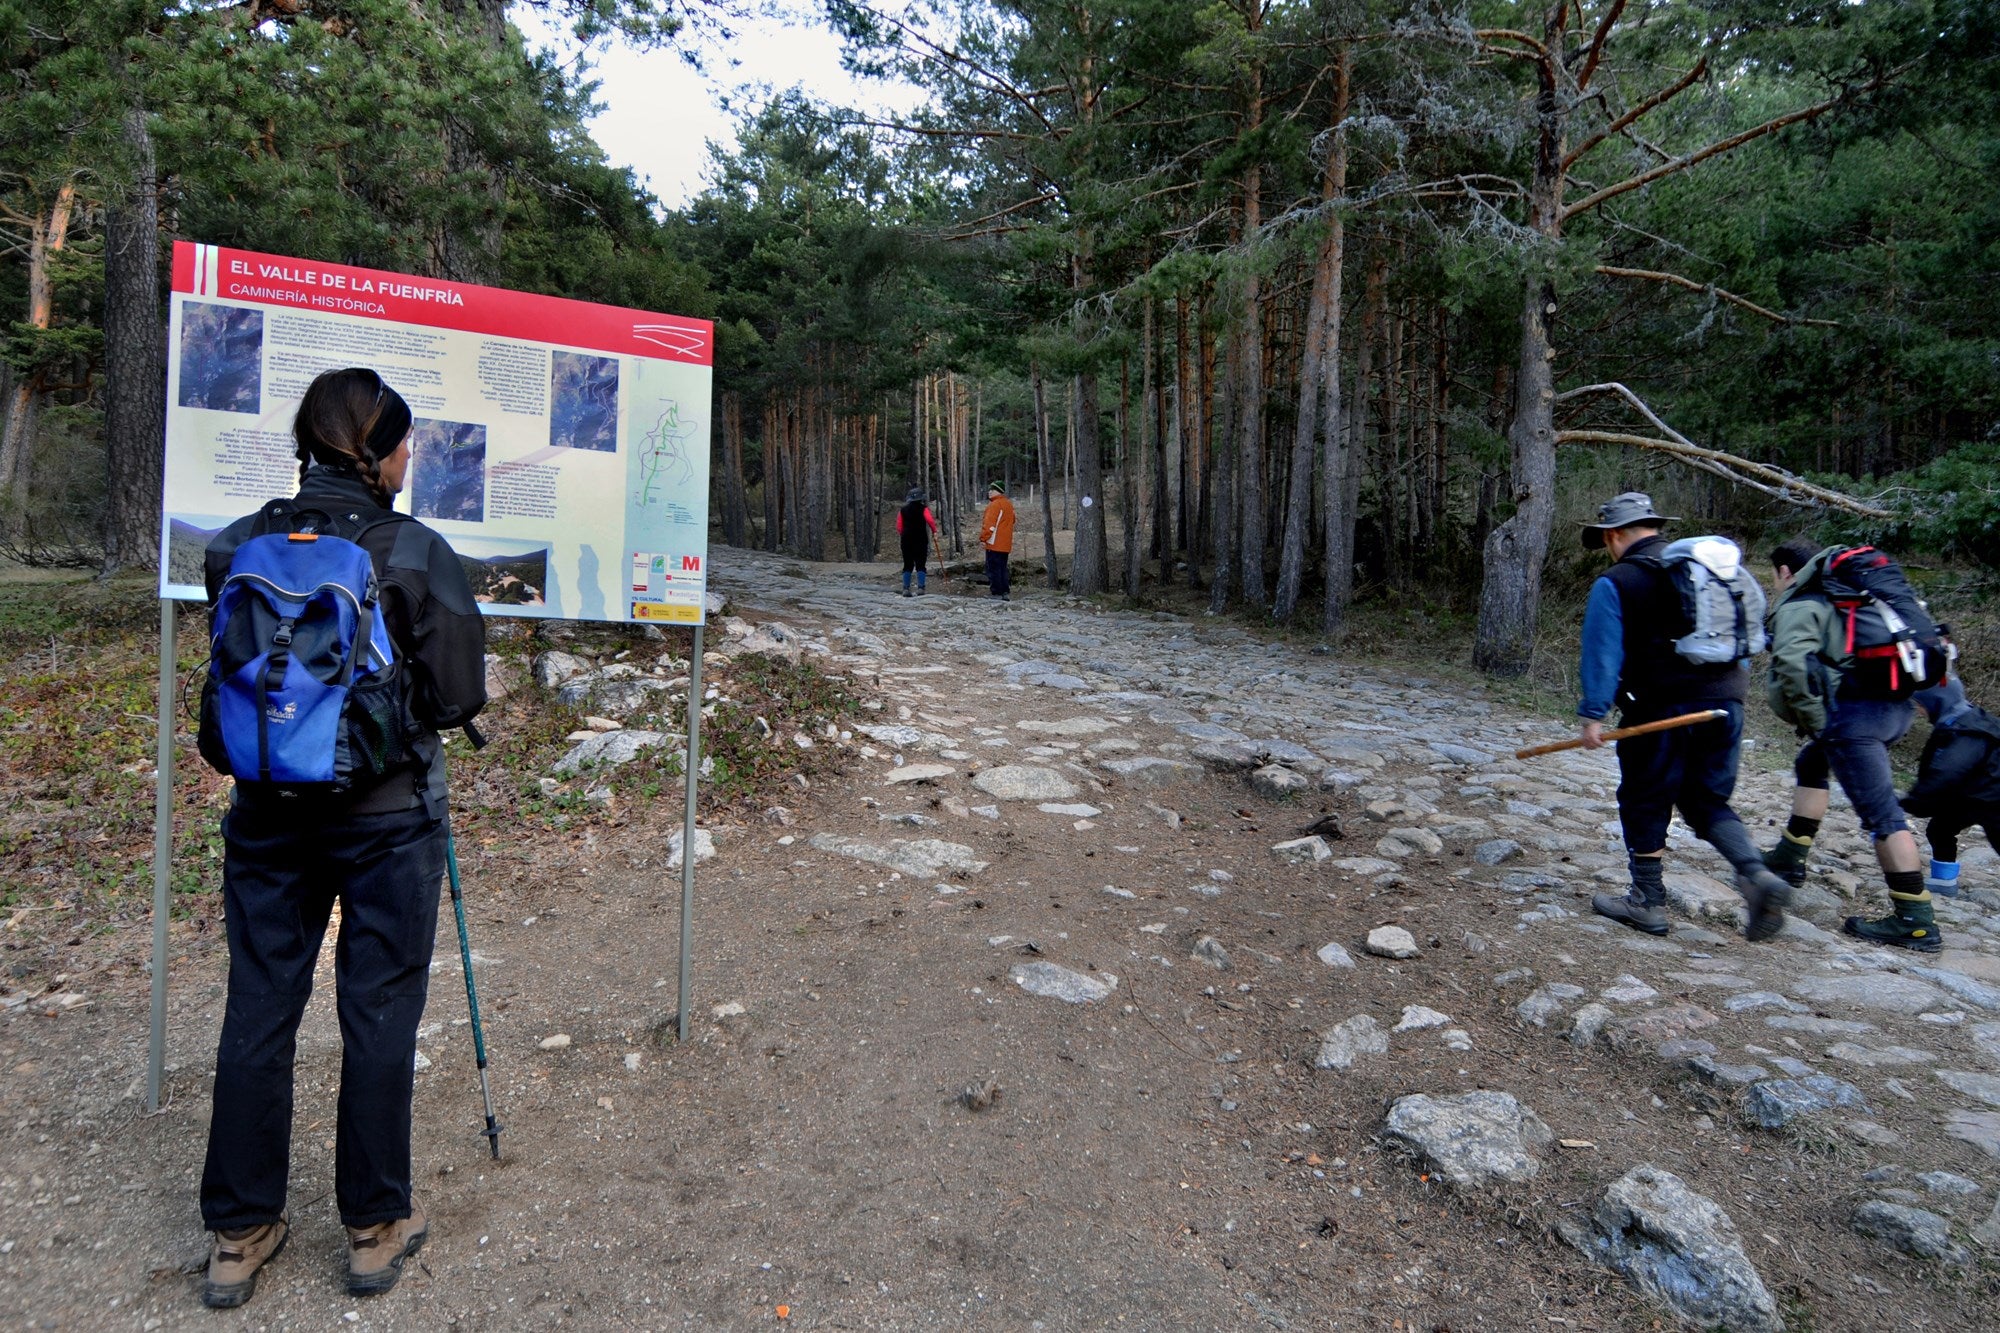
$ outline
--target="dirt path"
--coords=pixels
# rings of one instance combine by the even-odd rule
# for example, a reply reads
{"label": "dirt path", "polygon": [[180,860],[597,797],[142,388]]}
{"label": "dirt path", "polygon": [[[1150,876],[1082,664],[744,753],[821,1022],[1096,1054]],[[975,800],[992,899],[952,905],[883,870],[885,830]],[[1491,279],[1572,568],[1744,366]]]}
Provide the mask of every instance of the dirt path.
{"label": "dirt path", "polygon": [[[201,1311],[190,1269],[205,1253],[194,1200],[226,961],[215,941],[182,932],[173,971],[171,1106],[139,1115],[145,1024],[143,959],[111,959],[72,985],[89,1003],[13,1005],[0,1022],[0,1322],[22,1328],[895,1328],[1645,1328],[1663,1311],[1555,1235],[1628,1168],[1653,1163],[1721,1205],[1793,1329],[1994,1328],[1993,1284],[1970,1237],[2000,1185],[2000,894],[1944,909],[1953,949],[1929,972],[1828,935],[1862,867],[1851,816],[1835,813],[1803,922],[1769,946],[1739,940],[1714,855],[1676,836],[1678,925],[1666,941],[1612,931],[1588,916],[1587,893],[1619,878],[1608,755],[1520,764],[1499,756],[1549,730],[1460,688],[1258,643],[1230,626],[1100,610],[1028,589],[1008,606],[949,590],[906,601],[883,566],[808,566],[728,551],[715,564],[756,644],[781,635],[881,704],[843,739],[844,779],[771,794],[767,818],[717,829],[698,886],[695,1040],[679,1048],[656,1037],[671,1015],[679,878],[664,869],[674,795],[565,845],[499,836],[464,853],[508,1159],[486,1161],[448,913],[418,1076],[418,1185],[435,1225],[422,1265],[390,1296],[364,1305],[342,1295],[331,1183],[331,1106],[339,1055],[329,996],[316,997],[301,1038],[291,1246],[242,1313]],[[1511,1092],[1554,1132],[1533,1179],[1462,1192],[1382,1137],[1394,1098]],[[1740,1085],[1825,1073],[1866,1100],[1762,1130],[1745,1118]],[[1937,1214],[1970,1264],[1918,1263],[1849,1225],[1871,1200]],[[1272,852],[1326,811],[1345,828],[1327,860],[1295,862]],[[1024,989],[1052,963],[1107,992],[1075,1004]],[[1760,777],[1740,804],[1764,837],[1784,793]],[[1385,923],[1413,933],[1415,958],[1372,957],[1363,940]],[[1246,770],[1273,757],[1303,790],[1287,797],[1257,791]],[[1362,1049],[1346,1067],[1315,1068],[1341,1024]],[[719,625],[711,649],[744,649]]]}

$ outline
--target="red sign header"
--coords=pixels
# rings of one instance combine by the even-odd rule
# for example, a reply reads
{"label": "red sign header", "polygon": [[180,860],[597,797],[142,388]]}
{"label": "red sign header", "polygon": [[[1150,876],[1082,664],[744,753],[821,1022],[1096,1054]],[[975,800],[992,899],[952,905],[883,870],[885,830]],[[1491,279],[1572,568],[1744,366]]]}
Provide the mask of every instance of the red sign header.
{"label": "red sign header", "polygon": [[173,291],[195,296],[332,313],[706,366],[713,365],[714,335],[712,322],[508,290],[178,241],[173,254]]}

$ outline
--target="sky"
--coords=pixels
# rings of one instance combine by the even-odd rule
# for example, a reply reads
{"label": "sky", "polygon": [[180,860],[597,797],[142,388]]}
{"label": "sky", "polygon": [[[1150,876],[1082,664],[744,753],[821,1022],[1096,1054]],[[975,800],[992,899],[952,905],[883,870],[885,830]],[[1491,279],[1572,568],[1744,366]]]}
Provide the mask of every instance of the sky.
{"label": "sky", "polygon": [[[696,70],[672,50],[639,51],[622,42],[598,43],[590,51],[591,76],[599,81],[596,99],[605,108],[589,122],[592,135],[615,165],[629,166],[667,209],[684,205],[704,187],[710,140],[733,146],[739,115],[763,105],[766,92],[801,86],[821,100],[877,112],[910,109],[919,99],[915,89],[853,78],[839,67],[839,42],[824,25],[760,18],[736,23],[736,40],[726,46],[701,39],[702,70]],[[552,47],[566,56],[575,54],[575,43],[549,27],[533,11],[517,6],[510,15],[533,46]]]}

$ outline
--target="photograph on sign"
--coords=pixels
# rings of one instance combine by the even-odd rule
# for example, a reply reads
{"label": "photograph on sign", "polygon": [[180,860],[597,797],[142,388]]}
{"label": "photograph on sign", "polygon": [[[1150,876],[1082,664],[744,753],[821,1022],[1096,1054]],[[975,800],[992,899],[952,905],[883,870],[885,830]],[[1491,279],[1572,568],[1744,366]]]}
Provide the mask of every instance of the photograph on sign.
{"label": "photograph on sign", "polygon": [[434,527],[459,555],[482,609],[489,614],[692,624],[702,621],[706,583],[713,326],[702,320],[184,242],[175,244],[161,562],[163,598],[204,599],[202,551],[218,531],[267,500],[294,494],[300,479],[291,421],[306,387],[323,371],[352,365],[376,371],[412,408],[410,473],[396,505]]}

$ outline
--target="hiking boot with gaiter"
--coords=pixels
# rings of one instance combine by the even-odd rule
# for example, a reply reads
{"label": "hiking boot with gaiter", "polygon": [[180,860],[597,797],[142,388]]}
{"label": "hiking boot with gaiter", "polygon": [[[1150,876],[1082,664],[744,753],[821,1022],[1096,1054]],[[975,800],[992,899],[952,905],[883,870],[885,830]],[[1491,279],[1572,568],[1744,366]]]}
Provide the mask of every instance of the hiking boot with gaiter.
{"label": "hiking boot with gaiter", "polygon": [[1942,940],[1935,925],[1931,893],[1926,891],[1918,895],[1891,893],[1891,914],[1873,921],[1858,917],[1848,917],[1841,926],[1844,933],[1871,943],[1903,948],[1922,953],[1936,953],[1942,950]]}
{"label": "hiking boot with gaiter", "polygon": [[380,1294],[391,1289],[399,1280],[405,1261],[421,1248],[427,1238],[427,1218],[413,1200],[410,1217],[361,1228],[348,1228],[349,1245],[347,1290],[357,1296]]}
{"label": "hiking boot with gaiter", "polygon": [[1598,914],[1651,935],[1662,936],[1668,933],[1669,928],[1665,913],[1663,891],[1656,899],[1644,893],[1635,885],[1626,895],[1594,894],[1592,902],[1593,910]]}
{"label": "hiking boot with gaiter", "polygon": [[1808,859],[1813,840],[1797,838],[1789,832],[1784,832],[1775,847],[1760,853],[1765,867],[1792,887],[1802,886],[1806,880]]}
{"label": "hiking boot with gaiter", "polygon": [[288,1238],[288,1222],[282,1218],[277,1222],[244,1228],[216,1231],[202,1294],[203,1303],[210,1308],[233,1308],[245,1304],[254,1294],[258,1270],[282,1251]]}

